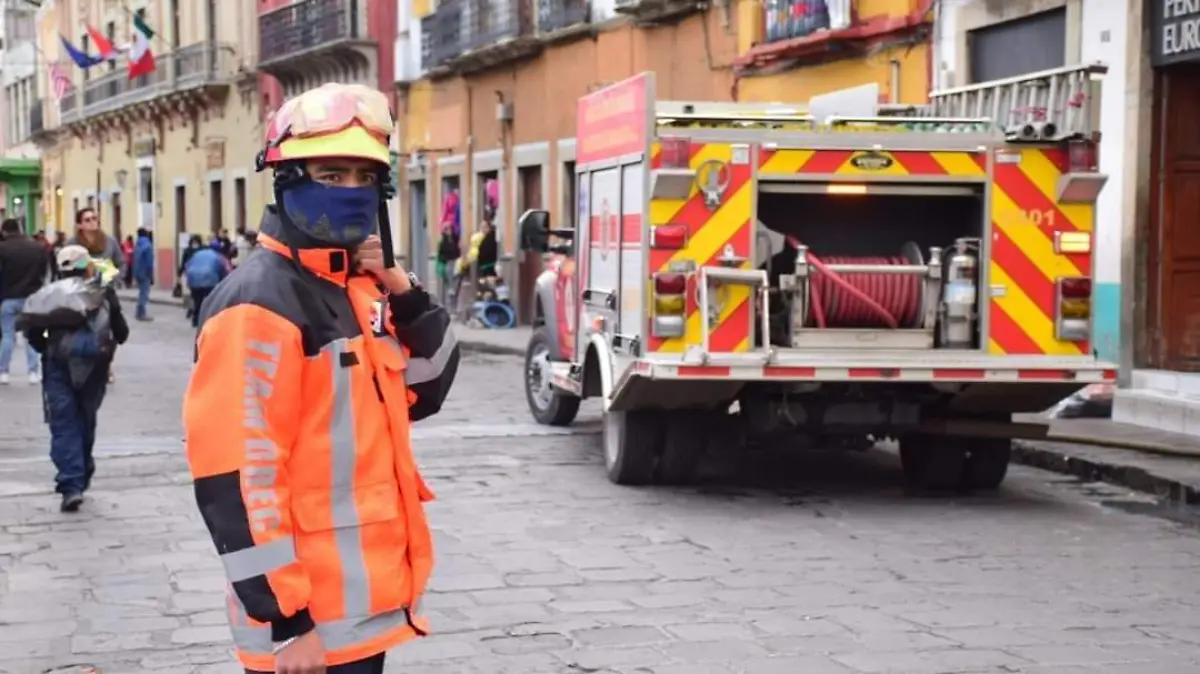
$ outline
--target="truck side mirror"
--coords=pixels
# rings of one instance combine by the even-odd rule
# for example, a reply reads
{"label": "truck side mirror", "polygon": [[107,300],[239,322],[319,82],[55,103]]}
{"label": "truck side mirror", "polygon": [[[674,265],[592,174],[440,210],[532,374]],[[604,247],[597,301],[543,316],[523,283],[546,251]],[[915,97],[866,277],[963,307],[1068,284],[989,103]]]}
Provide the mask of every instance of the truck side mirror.
{"label": "truck side mirror", "polygon": [[521,250],[542,253],[548,251],[550,234],[550,216],[547,210],[533,209],[528,209],[520,216],[518,223],[520,235]]}

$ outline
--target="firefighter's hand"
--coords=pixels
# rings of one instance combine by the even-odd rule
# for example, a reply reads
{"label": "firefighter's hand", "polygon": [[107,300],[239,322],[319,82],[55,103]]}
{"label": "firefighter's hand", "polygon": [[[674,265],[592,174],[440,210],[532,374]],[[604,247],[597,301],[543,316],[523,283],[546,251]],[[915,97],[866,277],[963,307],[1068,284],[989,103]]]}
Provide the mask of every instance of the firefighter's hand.
{"label": "firefighter's hand", "polygon": [[326,670],[324,658],[325,654],[323,644],[315,629],[299,637],[281,651],[275,655],[275,668],[276,674],[324,674]]}
{"label": "firefighter's hand", "polygon": [[356,271],[373,275],[393,293],[398,294],[405,292],[411,287],[406,270],[398,265],[388,268],[384,266],[383,249],[379,237],[371,236],[354,251],[353,258],[353,264]]}

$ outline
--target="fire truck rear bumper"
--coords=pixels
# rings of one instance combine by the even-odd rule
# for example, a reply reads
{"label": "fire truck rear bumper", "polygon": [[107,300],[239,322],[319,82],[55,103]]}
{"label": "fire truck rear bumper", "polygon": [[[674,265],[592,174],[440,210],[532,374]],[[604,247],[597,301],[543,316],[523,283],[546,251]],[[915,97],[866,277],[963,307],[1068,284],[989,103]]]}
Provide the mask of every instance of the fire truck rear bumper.
{"label": "fire truck rear bumper", "polygon": [[690,362],[680,356],[655,356],[634,361],[616,379],[609,408],[616,410],[663,406],[690,407],[733,397],[742,386],[754,383],[813,383],[813,392],[825,384],[899,385],[904,384],[926,384],[939,392],[953,396],[952,407],[964,412],[1039,412],[1086,384],[1116,382],[1117,366],[1086,356],[999,356],[973,352],[951,353],[910,352],[877,350],[870,353],[850,353],[831,350],[779,350],[766,357],[760,354],[710,354],[702,363]]}

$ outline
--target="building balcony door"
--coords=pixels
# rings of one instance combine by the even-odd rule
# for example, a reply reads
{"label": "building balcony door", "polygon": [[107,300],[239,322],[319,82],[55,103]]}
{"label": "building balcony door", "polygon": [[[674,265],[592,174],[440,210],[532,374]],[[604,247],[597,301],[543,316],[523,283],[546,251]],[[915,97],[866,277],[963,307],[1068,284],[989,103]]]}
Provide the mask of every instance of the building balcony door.
{"label": "building balcony door", "polygon": [[1200,63],[1165,67],[1156,75],[1155,142],[1151,184],[1157,192],[1152,199],[1148,286],[1148,359],[1152,367],[1181,371],[1200,372],[1200,128],[1194,121],[1200,117]]}

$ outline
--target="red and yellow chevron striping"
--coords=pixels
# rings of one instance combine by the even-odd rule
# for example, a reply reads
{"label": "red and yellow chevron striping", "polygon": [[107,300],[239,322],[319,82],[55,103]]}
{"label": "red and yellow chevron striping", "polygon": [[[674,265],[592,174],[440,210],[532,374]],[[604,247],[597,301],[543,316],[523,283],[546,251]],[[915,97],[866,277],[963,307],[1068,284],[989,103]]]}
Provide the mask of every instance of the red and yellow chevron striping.
{"label": "red and yellow chevron striping", "polygon": [[[1056,281],[1060,276],[1091,276],[1091,254],[1060,254],[1053,251],[1056,231],[1091,231],[1095,206],[1083,204],[1058,204],[1055,195],[1056,184],[1062,173],[1062,157],[1058,149],[1024,148],[999,151],[994,164],[991,191],[993,233],[989,268],[993,290],[988,311],[990,330],[988,345],[992,354],[1012,354],[1080,355],[1090,352],[1090,343],[1057,340],[1055,333]],[[987,164],[981,161],[978,170],[984,173]]]}
{"label": "red and yellow chevron striping", "polygon": [[[785,149],[772,151],[764,149],[760,154],[760,171],[765,174],[793,174],[853,176],[948,176],[961,175],[962,158],[969,158],[979,153],[910,151],[876,152],[861,151]],[[869,157],[874,161],[859,164],[858,158]]]}
{"label": "red and yellow chevron striping", "polygon": [[[652,273],[668,270],[673,262],[692,261],[697,267],[715,264],[729,246],[735,255],[749,259],[752,245],[753,229],[751,221],[754,200],[753,167],[748,164],[732,164],[732,146],[718,143],[692,143],[689,164],[693,170],[712,160],[725,162],[728,179],[719,207],[711,210],[705,202],[704,194],[694,185],[686,199],[653,199],[650,204],[650,225],[684,224],[688,231],[688,243],[684,250],[650,250],[649,266]],[[710,348],[716,351],[748,351],[751,325],[750,291],[747,287],[722,287],[715,297],[719,310],[710,334]],[[652,352],[682,352],[688,344],[696,345],[702,342],[700,310],[693,278],[687,294],[687,316],[685,337],[669,339],[647,337],[647,351]],[[652,167],[659,164],[659,148],[656,143],[651,152]]]}

